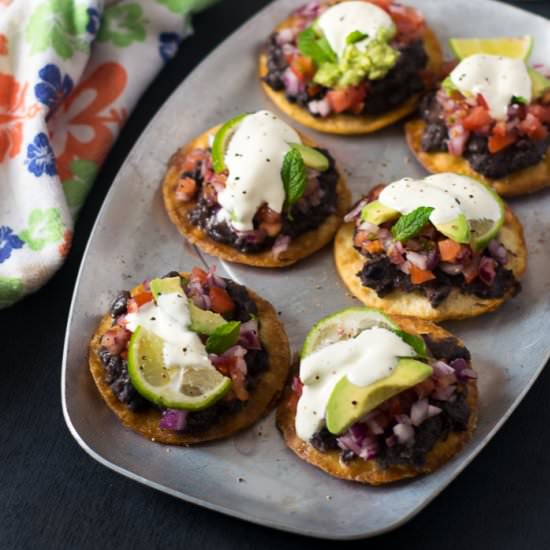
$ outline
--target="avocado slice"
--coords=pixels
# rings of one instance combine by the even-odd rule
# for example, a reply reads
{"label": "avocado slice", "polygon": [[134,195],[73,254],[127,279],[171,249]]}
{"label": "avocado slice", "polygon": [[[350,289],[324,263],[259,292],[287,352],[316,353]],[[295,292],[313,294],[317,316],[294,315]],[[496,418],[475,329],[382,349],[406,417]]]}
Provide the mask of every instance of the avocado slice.
{"label": "avocado slice", "polygon": [[388,376],[367,386],[362,387],[352,384],[345,375],[335,386],[329,398],[326,409],[326,427],[332,434],[341,434],[362,417],[393,396],[421,382],[432,375],[433,370],[428,364],[409,358],[401,358],[393,372]]}
{"label": "avocado slice", "polygon": [[[199,308],[190,300],[188,304],[191,320],[190,329],[195,332],[207,335],[211,335],[218,327],[228,322],[219,314]],[[172,277],[174,278],[155,279],[150,282],[150,288],[156,301],[160,295],[174,293],[183,293],[183,291],[179,277]]]}
{"label": "avocado slice", "polygon": [[150,288],[152,293],[155,300],[156,301],[160,295],[164,294],[179,293],[184,293],[181,284],[181,279],[178,277],[171,277],[169,278],[160,278],[151,280],[150,284]]}
{"label": "avocado slice", "polygon": [[542,96],[545,91],[550,87],[550,80],[543,75],[539,72],[531,67],[527,67],[528,73],[531,79],[532,85],[532,94],[533,98],[537,98]]}
{"label": "avocado slice", "polygon": [[365,221],[375,225],[379,225],[385,222],[398,218],[400,214],[399,211],[393,209],[386,206],[376,199],[375,201],[371,202],[364,206],[361,212],[361,221]]}
{"label": "avocado slice", "polygon": [[219,314],[211,311],[203,310],[194,305],[194,303],[190,301],[188,305],[191,317],[191,322],[190,329],[195,332],[206,335],[211,335],[219,327],[226,324],[228,322]]}
{"label": "avocado slice", "polygon": [[462,213],[450,222],[439,224],[434,224],[438,231],[454,241],[460,243],[470,243],[470,228],[469,223],[465,215]]}
{"label": "avocado slice", "polygon": [[330,165],[328,158],[319,151],[313,148],[300,143],[289,143],[290,146],[299,152],[304,162],[305,166],[320,171],[326,171]]}

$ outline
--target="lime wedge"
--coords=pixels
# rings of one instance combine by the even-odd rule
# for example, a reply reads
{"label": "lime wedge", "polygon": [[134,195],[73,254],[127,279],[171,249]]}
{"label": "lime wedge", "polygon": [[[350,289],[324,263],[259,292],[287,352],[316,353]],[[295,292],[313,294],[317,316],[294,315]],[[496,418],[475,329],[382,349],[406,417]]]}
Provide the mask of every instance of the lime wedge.
{"label": "lime wedge", "polygon": [[215,135],[212,147],[212,162],[215,173],[222,173],[225,169],[224,157],[227,144],[237,125],[241,122],[243,118],[247,116],[247,113],[243,113],[224,123]]}
{"label": "lime wedge", "polygon": [[532,94],[534,98],[538,98],[542,96],[545,91],[550,88],[550,80],[542,74],[536,70],[530,67],[527,68],[532,84]]}
{"label": "lime wedge", "polygon": [[526,35],[519,37],[477,38],[453,38],[449,39],[450,48],[457,58],[462,59],[475,54],[489,54],[521,59],[527,61],[531,53],[533,44],[533,37]]}
{"label": "lime wedge", "polygon": [[132,384],[141,395],[150,401],[164,407],[191,410],[200,410],[210,406],[224,395],[231,388],[231,379],[222,375],[213,366],[209,368],[205,367],[196,368],[190,367],[166,367],[164,361],[164,340],[153,333],[142,328],[138,327],[130,339],[128,350],[128,371]]}
{"label": "lime wedge", "polygon": [[304,343],[301,353],[301,357],[304,358],[311,353],[320,348],[349,337],[353,337],[359,332],[375,326],[381,326],[391,329],[398,329],[399,327],[388,317],[376,309],[365,307],[352,307],[340,311],[323,318],[314,325],[309,332]]}

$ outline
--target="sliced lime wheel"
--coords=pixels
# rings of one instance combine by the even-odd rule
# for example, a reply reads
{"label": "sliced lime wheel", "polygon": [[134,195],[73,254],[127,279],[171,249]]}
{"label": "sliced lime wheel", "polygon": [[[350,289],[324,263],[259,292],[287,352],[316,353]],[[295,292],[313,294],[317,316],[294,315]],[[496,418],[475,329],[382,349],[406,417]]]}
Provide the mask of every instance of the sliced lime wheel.
{"label": "sliced lime wheel", "polygon": [[247,113],[243,113],[224,123],[216,133],[212,146],[212,162],[215,173],[222,173],[225,169],[225,163],[224,158],[227,144],[237,125],[241,122],[243,118],[247,116]]}
{"label": "sliced lime wheel", "polygon": [[449,46],[457,58],[462,59],[475,54],[484,54],[499,55],[512,58],[528,60],[532,50],[533,44],[533,37],[526,35],[519,37],[476,38],[453,38],[449,39]]}
{"label": "sliced lime wheel", "polygon": [[150,401],[164,407],[177,409],[200,410],[210,406],[222,397],[231,388],[231,379],[222,375],[213,367],[165,367],[163,351],[164,345],[163,339],[153,333],[142,328],[138,327],[130,339],[128,350],[128,371],[132,384],[141,395]]}

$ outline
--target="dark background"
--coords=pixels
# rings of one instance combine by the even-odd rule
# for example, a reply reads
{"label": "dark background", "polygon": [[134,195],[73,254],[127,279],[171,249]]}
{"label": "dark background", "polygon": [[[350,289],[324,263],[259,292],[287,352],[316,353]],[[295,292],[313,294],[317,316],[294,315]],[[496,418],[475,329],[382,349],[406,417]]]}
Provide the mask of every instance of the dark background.
{"label": "dark background", "polygon": [[[0,314],[1,338],[0,377],[0,549],[109,549],[228,548],[314,548],[320,542],[256,526],[191,505],[124,478],[93,461],[73,440],[63,420],[60,399],[60,371],[65,325],[76,274],[91,227],[110,184],[132,145],[163,102],[185,77],[218,43],[269,2],[265,0],[227,0],[194,18],[196,34],[185,41],[178,56],[169,63],[138,104],[104,166],[77,223],[74,243],[66,264],[45,288]],[[511,418],[474,462],[437,499],[404,527],[374,539],[349,543],[349,547],[382,549],[396,546],[429,549],[499,548],[550,549],[550,411],[548,395],[550,391],[550,370],[545,370]],[[550,2],[514,2],[514,4],[550,17]]]}

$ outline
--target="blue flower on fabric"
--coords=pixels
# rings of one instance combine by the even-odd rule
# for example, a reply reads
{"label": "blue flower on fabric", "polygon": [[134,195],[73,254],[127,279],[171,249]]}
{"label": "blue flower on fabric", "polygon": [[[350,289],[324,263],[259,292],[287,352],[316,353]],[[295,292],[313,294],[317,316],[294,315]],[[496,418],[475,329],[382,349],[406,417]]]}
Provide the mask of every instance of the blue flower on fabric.
{"label": "blue flower on fabric", "polygon": [[23,247],[24,243],[15,233],[14,235],[12,228],[5,226],[0,226],[0,264],[6,260],[11,256],[12,250],[19,249]]}
{"label": "blue flower on fabric", "polygon": [[172,32],[164,32],[159,34],[159,51],[160,55],[164,62],[167,62],[174,57],[177,52],[181,40],[181,36],[179,34]]}
{"label": "blue flower on fabric", "polygon": [[91,34],[95,35],[99,29],[101,17],[99,12],[95,7],[91,7],[87,9],[87,13],[89,17],[88,23],[86,27],[86,31]]}
{"label": "blue flower on fabric", "polygon": [[61,72],[57,66],[53,64],[48,64],[38,71],[38,75],[41,80],[35,87],[35,94],[39,102],[48,106],[52,112],[59,104],[71,91],[73,87],[73,82],[70,76],[66,75],[62,78]]}
{"label": "blue flower on fabric", "polygon": [[41,131],[34,139],[33,143],[30,143],[27,148],[27,157],[28,170],[38,177],[45,173],[50,176],[54,176],[57,172],[56,165],[55,156],[46,134]]}

